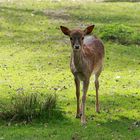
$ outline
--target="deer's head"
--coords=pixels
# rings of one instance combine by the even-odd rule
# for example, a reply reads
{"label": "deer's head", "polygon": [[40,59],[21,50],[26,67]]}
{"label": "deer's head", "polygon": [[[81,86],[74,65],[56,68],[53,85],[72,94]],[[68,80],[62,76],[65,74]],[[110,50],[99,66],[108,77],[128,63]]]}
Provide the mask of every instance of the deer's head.
{"label": "deer's head", "polygon": [[83,45],[83,41],[85,36],[91,33],[94,27],[94,25],[90,25],[92,26],[89,26],[84,30],[77,29],[73,30],[68,29],[67,27],[61,26],[60,27],[62,32],[66,35],[70,37],[71,44],[74,51],[75,50],[76,51],[81,50],[81,49]]}

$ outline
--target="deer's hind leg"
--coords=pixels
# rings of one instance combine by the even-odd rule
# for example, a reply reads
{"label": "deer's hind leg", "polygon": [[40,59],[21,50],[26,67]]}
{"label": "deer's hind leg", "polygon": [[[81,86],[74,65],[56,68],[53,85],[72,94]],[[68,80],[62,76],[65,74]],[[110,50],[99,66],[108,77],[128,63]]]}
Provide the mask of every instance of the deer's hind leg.
{"label": "deer's hind leg", "polygon": [[100,110],[99,101],[99,96],[98,98],[99,94],[98,96],[99,84],[99,80],[98,79],[101,73],[102,69],[100,69],[95,75],[95,82],[96,96],[96,112],[98,112],[99,114]]}

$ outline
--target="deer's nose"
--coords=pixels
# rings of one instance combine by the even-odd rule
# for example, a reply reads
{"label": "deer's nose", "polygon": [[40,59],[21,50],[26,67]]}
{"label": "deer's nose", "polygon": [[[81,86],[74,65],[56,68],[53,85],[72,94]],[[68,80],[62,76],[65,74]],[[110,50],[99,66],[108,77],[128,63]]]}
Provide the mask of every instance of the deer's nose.
{"label": "deer's nose", "polygon": [[79,45],[75,45],[74,47],[75,49],[79,49],[81,47]]}

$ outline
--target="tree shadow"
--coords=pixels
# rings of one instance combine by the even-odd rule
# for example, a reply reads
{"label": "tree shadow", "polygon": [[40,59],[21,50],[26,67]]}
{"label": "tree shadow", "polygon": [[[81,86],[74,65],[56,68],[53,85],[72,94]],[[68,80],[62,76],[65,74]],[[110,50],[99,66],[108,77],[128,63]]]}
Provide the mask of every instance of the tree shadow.
{"label": "tree shadow", "polygon": [[0,11],[2,15],[6,15],[6,17],[11,18],[9,17],[14,18],[14,17],[17,18],[17,15],[26,14],[21,16],[24,16],[22,17],[27,16],[28,13],[29,17],[31,15],[32,17],[30,18],[35,18],[32,16],[42,16],[49,17],[47,18],[58,20],[56,19],[67,20],[71,20],[71,17],[70,16],[65,9],[65,8],[61,10],[56,10],[50,9],[42,10],[44,9],[40,10],[30,9],[16,8],[10,7],[0,6]]}
{"label": "tree shadow", "polygon": [[[104,139],[107,139],[106,134],[110,136],[109,139],[113,138],[118,139],[134,139],[138,140],[139,139],[140,127],[140,121],[136,119],[130,119],[124,116],[119,116],[119,118],[115,120],[107,120],[104,122],[99,122],[101,121],[97,122],[101,125],[98,127],[100,127],[104,128],[108,130],[108,132],[104,132]],[[107,134],[108,133],[110,134]]]}
{"label": "tree shadow", "polygon": [[33,9],[27,9],[29,8],[24,9],[20,8],[16,8],[3,6],[0,6],[0,12],[6,12],[11,11],[8,13],[13,12],[25,12],[30,13],[34,11]]}
{"label": "tree shadow", "polygon": [[[93,21],[97,23],[108,24],[113,23],[117,23],[121,22],[126,23],[126,21],[129,22],[134,22],[134,20],[138,21],[135,19],[133,17],[133,20],[129,14],[129,16],[125,14],[124,16],[116,14],[117,13],[109,14],[112,12],[108,13],[105,17],[103,13],[99,13],[101,14],[99,16],[96,10],[100,9],[98,7],[97,9],[91,8],[87,9],[90,10],[94,11],[94,10],[96,11],[92,13],[87,11],[88,12],[83,12],[84,11],[85,11],[84,7],[82,7],[75,5],[71,5],[73,6],[69,6],[61,7],[61,9],[51,9],[39,10],[24,8],[26,9],[21,8],[17,8],[2,6],[0,6],[0,12],[6,15],[6,17],[11,18],[18,18],[18,14],[19,16],[24,13],[26,14],[21,16],[23,16],[24,19],[24,16],[27,16],[27,14],[32,16],[31,18],[35,18],[33,16],[36,15],[41,16],[45,16],[49,18],[49,19],[56,20],[61,20],[69,22],[73,23],[71,22],[75,21],[79,23],[80,24],[83,20],[84,24],[86,20],[87,22],[92,21]],[[79,13],[78,15],[71,12],[72,11],[76,11]],[[80,12],[81,11],[82,11],[82,13]],[[13,23],[13,20],[12,21]]]}
{"label": "tree shadow", "polygon": [[[91,95],[87,97],[86,106],[87,126],[88,136],[93,136],[93,132],[94,130],[95,139],[106,139],[104,140],[113,139],[134,139],[138,140],[140,132],[140,110],[139,108],[140,96],[137,92],[137,94],[125,95],[124,94],[120,95],[121,94],[116,93],[116,95],[102,95],[100,96],[100,100],[101,110],[99,114],[94,112],[96,111],[94,110],[95,102],[95,95],[94,97],[92,96]],[[76,104],[76,100],[76,98],[74,103],[74,101],[70,101],[73,102],[70,104]],[[82,135],[83,136],[80,137],[85,137],[84,131],[83,134],[83,135],[80,133],[78,135]],[[96,132],[99,135],[97,136],[96,137]],[[77,132],[78,132],[78,130],[74,130]],[[76,109],[76,105],[75,106],[75,111]],[[83,130],[80,130],[80,132],[83,131]],[[79,122],[80,124],[80,119]]]}

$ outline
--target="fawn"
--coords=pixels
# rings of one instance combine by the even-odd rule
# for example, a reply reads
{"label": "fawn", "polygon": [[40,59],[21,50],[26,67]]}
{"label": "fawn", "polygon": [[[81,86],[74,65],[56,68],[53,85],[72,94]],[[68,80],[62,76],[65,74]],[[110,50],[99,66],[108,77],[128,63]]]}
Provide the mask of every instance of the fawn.
{"label": "fawn", "polygon": [[[86,123],[85,114],[85,109],[86,95],[88,88],[91,75],[93,74],[95,75],[95,79],[96,97],[96,112],[99,112],[99,104],[98,95],[99,83],[98,79],[102,70],[103,66],[104,52],[104,46],[101,40],[96,37],[89,35],[92,31],[94,27],[94,25],[91,25],[84,30],[78,29],[71,30],[66,27],[62,26],[60,26],[62,32],[66,35],[70,37],[71,44],[72,48],[71,58],[70,65],[71,72],[73,73],[75,82],[76,89],[77,105],[77,111],[76,118],[81,118],[81,123],[84,124]],[[80,104],[80,81],[84,82],[83,83],[83,91],[81,107],[80,108],[79,102]]]}

